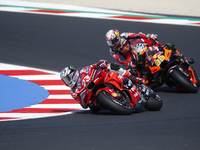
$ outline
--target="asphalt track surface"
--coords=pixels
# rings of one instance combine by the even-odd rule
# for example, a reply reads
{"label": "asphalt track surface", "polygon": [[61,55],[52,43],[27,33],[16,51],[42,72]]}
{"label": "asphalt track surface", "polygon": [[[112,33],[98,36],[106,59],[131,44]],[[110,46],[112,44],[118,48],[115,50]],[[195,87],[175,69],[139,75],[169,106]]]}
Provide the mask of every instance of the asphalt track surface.
{"label": "asphalt track surface", "polygon": [[[162,97],[164,104],[162,110],[156,112],[144,111],[125,116],[115,115],[109,112],[104,112],[97,114],[93,114],[88,110],[76,114],[45,118],[16,121],[12,121],[0,122],[0,150],[15,150],[42,150],[46,149],[51,150],[62,150],[89,149],[98,150],[103,149],[116,150],[127,149],[144,150],[196,150],[200,148],[200,93],[192,94],[177,91],[164,86],[164,87],[156,89],[157,93]],[[68,65],[74,65],[81,67],[94,63],[103,58],[109,61],[114,61],[108,53],[108,47],[105,41],[105,33],[111,28],[116,28],[120,31],[128,31],[150,33],[158,33],[160,43],[174,42],[177,48],[183,52],[188,57],[196,58],[196,62],[193,66],[200,75],[200,59],[199,42],[200,28],[198,27],[169,25],[120,21],[112,21],[100,19],[91,19],[44,15],[29,14],[23,13],[0,12],[0,61],[6,63],[14,64],[33,67],[55,71],[59,71]]]}

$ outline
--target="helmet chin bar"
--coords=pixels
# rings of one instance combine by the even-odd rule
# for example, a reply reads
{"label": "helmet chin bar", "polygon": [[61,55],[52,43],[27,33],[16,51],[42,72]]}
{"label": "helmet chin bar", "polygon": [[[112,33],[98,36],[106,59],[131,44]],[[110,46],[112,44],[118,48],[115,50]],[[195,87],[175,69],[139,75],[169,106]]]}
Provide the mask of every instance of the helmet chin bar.
{"label": "helmet chin bar", "polygon": [[60,76],[61,80],[65,83],[66,86],[73,87],[76,83],[77,82],[79,77],[79,73],[77,69],[75,68],[77,67],[70,66],[65,68],[61,71]]}

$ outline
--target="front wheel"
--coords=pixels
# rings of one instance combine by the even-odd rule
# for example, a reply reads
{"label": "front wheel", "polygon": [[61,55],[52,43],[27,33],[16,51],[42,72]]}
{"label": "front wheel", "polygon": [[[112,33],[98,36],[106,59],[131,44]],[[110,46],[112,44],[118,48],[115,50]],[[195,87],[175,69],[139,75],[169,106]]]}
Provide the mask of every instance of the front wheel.
{"label": "front wheel", "polygon": [[133,110],[133,106],[130,105],[130,102],[123,97],[119,98],[121,99],[116,99],[110,95],[110,94],[105,91],[101,91],[98,95],[98,98],[104,106],[108,107],[108,109],[112,111],[118,113],[116,114],[127,115],[132,114],[132,113],[134,109]]}
{"label": "front wheel", "polygon": [[147,102],[146,101],[145,109],[146,109],[150,111],[157,111],[161,109],[163,105],[163,101],[162,100],[158,94],[155,94],[151,89],[152,94],[151,92],[151,95],[146,98]]}
{"label": "front wheel", "polygon": [[170,76],[173,81],[178,85],[188,91],[192,93],[197,93],[198,91],[198,87],[195,85],[186,77],[179,71],[175,69],[174,69],[170,71]]}

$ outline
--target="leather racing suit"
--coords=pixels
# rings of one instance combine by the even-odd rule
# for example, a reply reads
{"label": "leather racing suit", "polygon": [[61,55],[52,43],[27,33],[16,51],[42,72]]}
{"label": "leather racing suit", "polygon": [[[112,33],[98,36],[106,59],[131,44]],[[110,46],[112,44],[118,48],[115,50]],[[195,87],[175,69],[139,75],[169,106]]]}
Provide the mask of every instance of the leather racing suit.
{"label": "leather racing suit", "polygon": [[109,51],[112,57],[116,59],[119,63],[125,65],[128,69],[127,65],[128,66],[135,68],[137,66],[133,63],[132,62],[131,47],[130,45],[133,40],[141,39],[142,42],[148,44],[146,45],[150,46],[154,45],[157,46],[162,44],[155,40],[151,40],[146,34],[139,32],[141,33],[135,33],[125,32],[120,35],[121,40],[119,46],[115,48],[111,47],[110,47]]}
{"label": "leather racing suit", "polygon": [[84,89],[79,90],[79,86],[86,76],[96,67],[96,69],[98,69],[102,68],[107,71],[111,71],[116,72],[124,76],[125,77],[130,79],[133,83],[138,84],[143,84],[145,80],[144,79],[132,76],[130,72],[128,70],[124,70],[124,69],[120,67],[120,65],[115,63],[111,63],[107,64],[108,63],[100,61],[95,64],[88,66],[87,66],[83,68],[79,71],[79,78],[76,84],[76,85],[71,88],[71,94],[74,99],[85,109],[90,106],[88,105],[84,105],[86,104],[82,101],[81,100],[82,92],[79,91],[84,91]]}

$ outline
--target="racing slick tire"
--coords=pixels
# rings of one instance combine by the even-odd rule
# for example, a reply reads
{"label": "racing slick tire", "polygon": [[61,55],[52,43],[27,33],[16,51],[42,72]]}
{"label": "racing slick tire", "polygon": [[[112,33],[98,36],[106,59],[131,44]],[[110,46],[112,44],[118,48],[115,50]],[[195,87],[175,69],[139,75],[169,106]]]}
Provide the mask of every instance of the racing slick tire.
{"label": "racing slick tire", "polygon": [[175,83],[183,88],[187,91],[193,93],[197,93],[198,91],[198,87],[192,83],[189,79],[180,72],[178,70],[174,69],[171,71],[170,72],[170,77]]}
{"label": "racing slick tire", "polygon": [[98,100],[100,100],[102,104],[108,108],[110,110],[118,114],[123,115],[128,115],[132,114],[134,110],[133,106],[130,105],[130,102],[126,101],[125,97],[122,101],[122,99],[119,100],[113,97],[108,93],[105,91],[101,91],[98,95]]}
{"label": "racing slick tire", "polygon": [[162,100],[158,94],[152,93],[148,98],[146,104],[144,108],[150,111],[157,111],[161,109],[163,105],[163,101]]}

